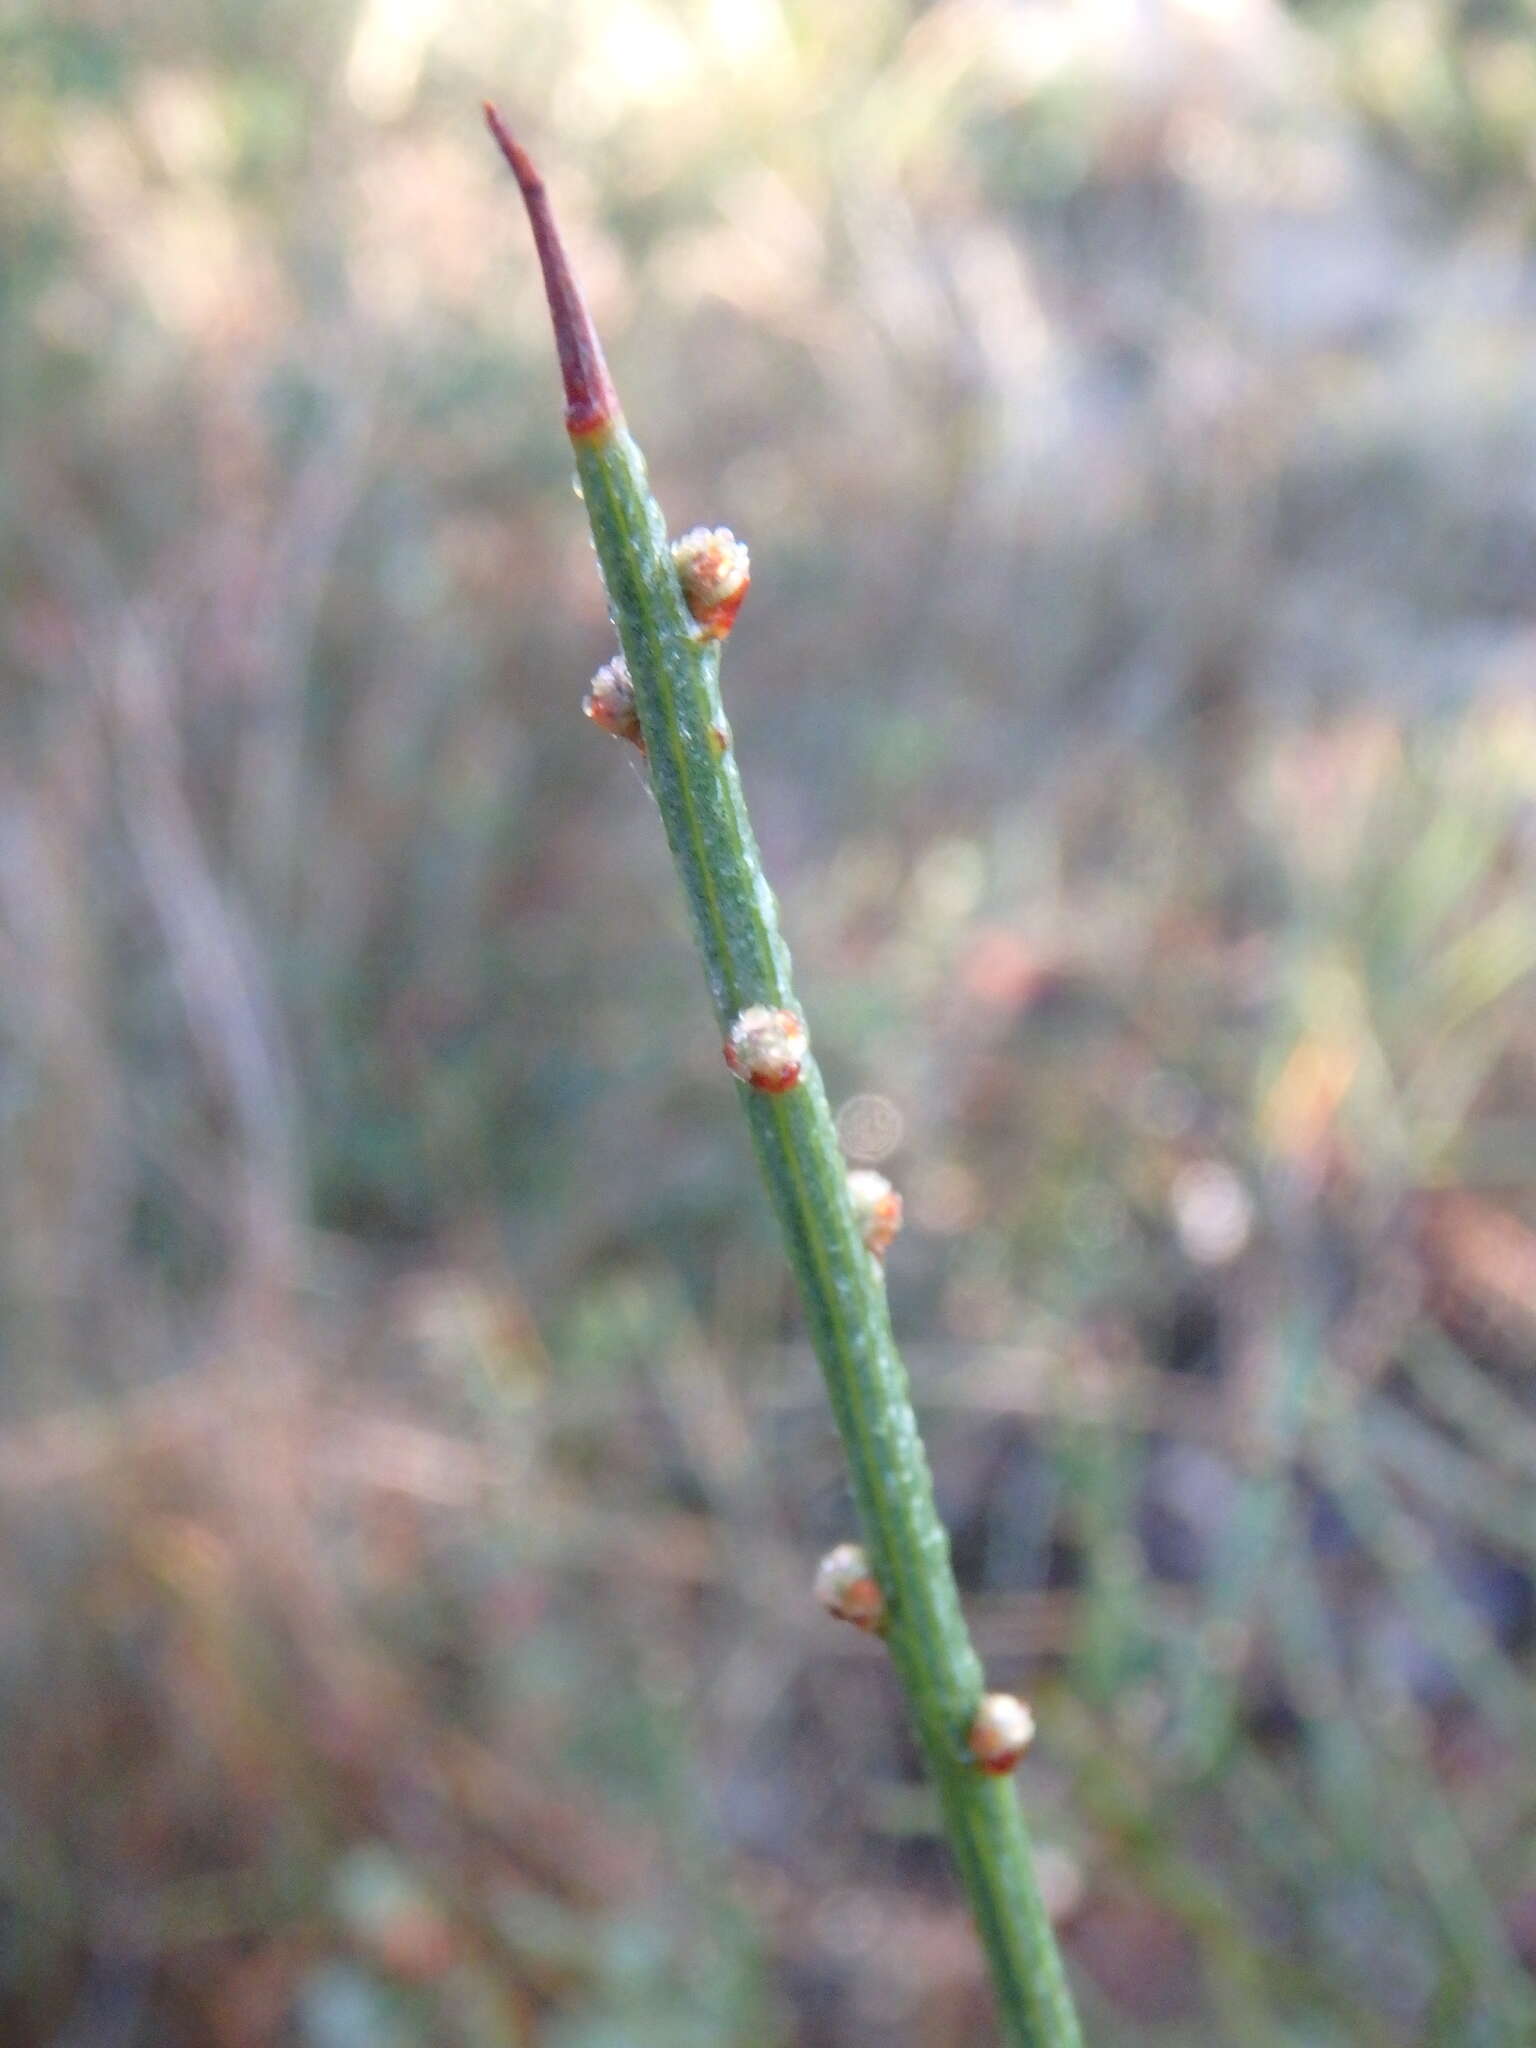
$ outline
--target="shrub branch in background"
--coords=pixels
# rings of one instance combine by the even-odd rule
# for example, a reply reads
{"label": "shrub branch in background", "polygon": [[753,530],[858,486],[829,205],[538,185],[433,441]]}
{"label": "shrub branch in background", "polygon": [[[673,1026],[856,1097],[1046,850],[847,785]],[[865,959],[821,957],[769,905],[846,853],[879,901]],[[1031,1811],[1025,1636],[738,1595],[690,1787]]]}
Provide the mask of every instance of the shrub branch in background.
{"label": "shrub branch in background", "polygon": [[815,1591],[827,1610],[882,1636],[904,1693],[988,1959],[1006,2040],[1023,2048],[1077,2048],[1081,2038],[1052,1930],[1041,1899],[1012,1773],[1034,1724],[1024,1702],[988,1690],[964,1618],[886,1300],[882,1256],[900,1222],[899,1196],[876,1174],[848,1174],[791,979],[790,963],[746,808],[719,689],[720,652],[749,584],[748,552],[727,530],[698,528],[673,544],[626,428],[593,325],[567,262],[540,177],[491,107],[486,120],[524,195],[543,271],[566,395],[566,423],[621,653],[595,676],[584,707],[595,723],[642,748],[695,929],[722,1038],[788,1252],[846,1455],[863,1545],[841,1544],[822,1564]]}

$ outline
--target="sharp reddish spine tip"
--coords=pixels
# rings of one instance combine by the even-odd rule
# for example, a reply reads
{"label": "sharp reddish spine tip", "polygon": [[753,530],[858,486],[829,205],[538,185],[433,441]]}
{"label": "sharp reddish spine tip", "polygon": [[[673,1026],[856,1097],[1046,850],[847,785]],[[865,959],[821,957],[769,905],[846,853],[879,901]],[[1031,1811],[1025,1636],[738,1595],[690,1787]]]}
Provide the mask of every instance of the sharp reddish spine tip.
{"label": "sharp reddish spine tip", "polygon": [[483,103],[488,128],[517,181],[527,209],[544,278],[566,397],[566,426],[572,436],[591,436],[619,419],[619,405],[589,311],[574,278],[541,179],[529,155],[513,137],[493,104]]}

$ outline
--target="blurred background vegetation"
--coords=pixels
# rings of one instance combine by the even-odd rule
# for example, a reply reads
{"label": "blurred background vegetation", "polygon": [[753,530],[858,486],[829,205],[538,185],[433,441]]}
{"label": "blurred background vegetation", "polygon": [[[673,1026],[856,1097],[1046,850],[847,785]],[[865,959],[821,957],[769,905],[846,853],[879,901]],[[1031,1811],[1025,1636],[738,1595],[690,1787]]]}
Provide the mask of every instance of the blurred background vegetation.
{"label": "blurred background vegetation", "polygon": [[581,722],[580,689],[611,645],[570,471],[527,228],[477,115],[490,92],[544,160],[673,524],[726,520],[751,541],[757,585],[726,669],[738,747],[849,1151],[905,1186],[910,1224],[889,1265],[964,1585],[991,1673],[1032,1696],[1042,1729],[1023,1787],[1095,2044],[1498,2044],[1536,2039],[1536,1387],[1536,272],[1531,253],[1536,36],[1527,0],[858,0],[10,0],[0,17],[0,1344],[0,2039],[70,2048],[644,2048],[986,2041],[987,1998],[879,1650],[818,1618],[806,1594],[817,1549],[849,1532],[841,1474],[637,764]]}

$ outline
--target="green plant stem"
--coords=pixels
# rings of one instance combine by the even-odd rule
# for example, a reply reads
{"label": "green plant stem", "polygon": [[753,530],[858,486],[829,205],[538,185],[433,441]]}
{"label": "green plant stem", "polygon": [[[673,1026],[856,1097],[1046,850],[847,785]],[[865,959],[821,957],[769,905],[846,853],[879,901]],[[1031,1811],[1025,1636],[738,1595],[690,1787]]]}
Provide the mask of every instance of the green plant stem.
{"label": "green plant stem", "polygon": [[[848,1195],[846,1169],[816,1062],[807,1058],[799,1085],[775,1095],[736,1084],[790,1259],[847,1458],[861,1534],[888,1607],[887,1645],[939,1800],[944,1824],[989,1961],[1006,2040],[1023,2048],[1078,2048],[1082,2038],[1037,1880],[1014,1782],[982,1773],[970,1759],[965,1742],[985,1686],[965,1622],[904,1370],[893,1339],[881,1267],[862,1242]],[[656,799],[689,907],[722,1037],[743,1009],[758,1004],[799,1011],[772,891],[763,874],[719,697],[719,645],[701,637],[688,610],[641,455],[622,424],[601,355],[563,259],[537,174],[492,117],[492,126],[528,200],[556,322],[578,475],[615,626],[631,675]]]}
{"label": "green plant stem", "polygon": [[[977,1771],[965,1740],[984,1688],[981,1667],[966,1628],[904,1370],[892,1334],[881,1269],[862,1242],[847,1193],[846,1170],[819,1072],[808,1057],[800,1085],[781,1095],[739,1088],[764,1178],[780,1223],[846,1455],[861,1532],[888,1607],[887,1644],[941,1803],[944,1821],[990,1961],[1009,2040],[1064,2048],[1080,2039],[1052,1933],[1039,1895],[1014,1784]],[[698,640],[682,597],[660,515],[649,494],[642,459],[625,431],[576,440],[578,472],[619,638],[633,678],[655,794],[692,916],[722,1034],[753,1003],[799,1010],[771,892],[764,878],[732,751],[717,752],[709,734],[722,726],[718,647]]]}

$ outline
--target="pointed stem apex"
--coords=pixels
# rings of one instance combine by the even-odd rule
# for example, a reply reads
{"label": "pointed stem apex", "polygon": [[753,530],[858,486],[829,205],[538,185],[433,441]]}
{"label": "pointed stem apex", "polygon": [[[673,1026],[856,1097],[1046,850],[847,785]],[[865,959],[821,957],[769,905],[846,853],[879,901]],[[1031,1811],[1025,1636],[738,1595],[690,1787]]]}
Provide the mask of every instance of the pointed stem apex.
{"label": "pointed stem apex", "polygon": [[542,181],[531,159],[511,134],[493,105],[483,104],[487,126],[517,180],[529,217],[544,277],[566,396],[566,426],[572,437],[591,437],[619,420],[620,408],[588,308],[571,272]]}

